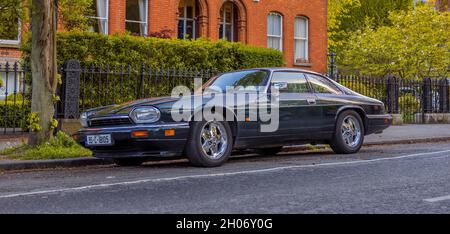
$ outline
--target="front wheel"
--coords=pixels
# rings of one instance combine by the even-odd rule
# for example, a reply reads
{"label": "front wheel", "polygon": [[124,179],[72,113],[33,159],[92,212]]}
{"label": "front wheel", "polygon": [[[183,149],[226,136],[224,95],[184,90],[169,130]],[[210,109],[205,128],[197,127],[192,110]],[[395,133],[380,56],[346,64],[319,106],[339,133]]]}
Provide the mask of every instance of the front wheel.
{"label": "front wheel", "polygon": [[364,126],[360,116],[355,111],[349,110],[350,111],[345,111],[341,114],[340,114],[336,123],[335,132],[331,141],[330,145],[334,152],[338,154],[350,154],[358,152],[362,146],[364,139]]}
{"label": "front wheel", "polygon": [[190,136],[189,137],[186,148],[186,155],[192,165],[204,167],[214,167],[222,165],[227,161],[231,153],[233,145],[233,137],[228,123],[214,120],[210,121],[193,122],[191,126]]}

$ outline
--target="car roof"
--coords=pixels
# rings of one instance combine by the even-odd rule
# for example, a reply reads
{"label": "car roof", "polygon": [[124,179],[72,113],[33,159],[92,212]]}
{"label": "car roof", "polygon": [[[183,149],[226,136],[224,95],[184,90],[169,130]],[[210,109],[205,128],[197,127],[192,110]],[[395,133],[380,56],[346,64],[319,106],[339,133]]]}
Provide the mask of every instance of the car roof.
{"label": "car roof", "polygon": [[322,76],[324,75],[313,71],[302,69],[293,68],[281,67],[261,67],[263,68],[259,68],[245,69],[239,71],[259,70],[265,70],[273,72],[278,72],[282,71],[287,72],[302,72],[314,74]]}

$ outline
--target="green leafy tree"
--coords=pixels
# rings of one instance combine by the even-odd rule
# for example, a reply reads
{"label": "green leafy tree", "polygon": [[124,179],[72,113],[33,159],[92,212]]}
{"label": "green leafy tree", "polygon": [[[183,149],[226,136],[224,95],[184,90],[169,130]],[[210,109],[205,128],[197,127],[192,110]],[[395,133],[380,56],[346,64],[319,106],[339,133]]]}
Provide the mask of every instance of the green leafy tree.
{"label": "green leafy tree", "polygon": [[368,26],[353,35],[348,42],[343,53],[343,58],[340,63],[340,70],[344,72],[356,73],[362,75],[383,76],[388,74],[397,76],[401,78],[418,79],[425,77],[441,77],[448,76],[450,60],[450,12],[439,12],[434,10],[432,6],[425,6],[417,7],[416,11],[403,12],[405,11],[392,12],[388,15],[392,25],[384,26],[374,29]]}
{"label": "green leafy tree", "polygon": [[337,51],[336,49],[342,46],[344,42],[341,38],[344,38],[347,32],[342,28],[343,21],[350,19],[349,13],[351,9],[356,8],[360,6],[360,0],[328,0],[328,17],[327,21],[328,29],[328,44],[330,51]]}
{"label": "green leafy tree", "polygon": [[0,3],[0,38],[5,39],[15,39],[10,37],[12,35],[16,35],[18,31],[17,32],[19,22],[24,16],[23,4],[23,0],[1,0]]}
{"label": "green leafy tree", "polygon": [[87,31],[90,27],[90,23],[91,23],[90,19],[85,16],[93,16],[95,13],[93,9],[94,0],[58,0],[58,9],[60,16],[61,20],[65,30],[70,31],[76,30],[81,31]]}
{"label": "green leafy tree", "polygon": [[[29,145],[38,145],[51,139],[54,125],[53,115],[55,111],[54,106],[54,98],[58,79],[56,57],[56,20],[57,12],[65,30],[79,30],[84,31],[89,28],[89,20],[86,16],[91,15],[93,0],[58,0],[59,6],[56,6],[56,1],[44,0],[0,0],[0,37],[9,39],[7,36],[17,34],[18,22],[29,22],[31,26],[31,52],[29,58],[31,63],[32,81],[32,95],[31,112],[36,114],[35,120],[38,126],[29,139]],[[25,12],[30,12],[29,19],[25,17]]]}
{"label": "green leafy tree", "polygon": [[413,0],[384,0],[380,1],[376,0],[329,0],[328,21],[328,26],[329,48],[331,50],[339,53],[343,46],[347,43],[353,32],[363,29],[365,26],[369,25],[374,28],[376,28],[392,24],[388,16],[390,11],[408,10],[412,8],[413,4]]}

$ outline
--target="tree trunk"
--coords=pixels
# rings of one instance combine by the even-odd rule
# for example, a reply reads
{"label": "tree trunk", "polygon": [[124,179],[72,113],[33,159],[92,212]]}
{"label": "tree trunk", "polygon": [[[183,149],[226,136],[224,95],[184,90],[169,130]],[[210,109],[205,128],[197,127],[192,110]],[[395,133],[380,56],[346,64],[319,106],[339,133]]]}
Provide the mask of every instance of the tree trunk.
{"label": "tree trunk", "polygon": [[31,59],[32,77],[32,100],[31,111],[37,113],[42,130],[31,134],[29,141],[29,145],[37,145],[42,143],[49,139],[53,136],[52,132],[51,123],[52,118],[55,112],[53,97],[55,93],[57,85],[56,44],[56,12],[54,0],[32,0],[31,19],[32,43]]}

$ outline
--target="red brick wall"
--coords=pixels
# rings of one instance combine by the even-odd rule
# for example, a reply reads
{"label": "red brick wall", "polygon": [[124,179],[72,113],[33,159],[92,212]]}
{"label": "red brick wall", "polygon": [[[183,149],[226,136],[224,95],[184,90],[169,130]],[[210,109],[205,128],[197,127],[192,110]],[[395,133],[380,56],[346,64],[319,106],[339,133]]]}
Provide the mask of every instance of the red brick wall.
{"label": "red brick wall", "polygon": [[20,58],[21,56],[21,52],[16,48],[1,47],[1,44],[0,47],[0,60],[7,58]]}
{"label": "red brick wall", "polygon": [[[253,0],[234,0],[240,13],[242,29],[239,41],[250,44],[265,47],[267,43],[267,15],[271,12],[277,12],[283,15],[283,52],[287,62],[286,66],[294,67],[294,21],[296,16],[306,16],[309,20],[309,54],[311,66],[299,67],[324,73],[326,71],[327,55],[327,33],[326,24],[327,0],[260,0],[258,3]],[[177,11],[179,0],[149,0],[149,32],[155,32],[167,28],[174,32],[173,36],[176,37],[177,27]],[[218,39],[219,21],[220,8],[226,0],[197,0],[203,10],[201,15],[206,17],[206,29],[200,31],[205,32],[201,36],[213,39]],[[112,1],[120,1],[118,0],[109,0]]]}
{"label": "red brick wall", "polygon": [[[294,21],[296,16],[306,16],[309,20],[309,59],[312,65],[310,69],[323,73],[326,71],[327,53],[327,33],[326,24],[327,0],[261,0],[258,4],[252,0],[246,0],[245,3],[248,9],[247,29],[248,43],[262,46],[266,46],[267,42],[267,15],[271,12],[277,12],[283,15],[283,51],[288,67],[294,66]],[[300,67],[307,69],[309,67]]]}
{"label": "red brick wall", "polygon": [[120,33],[124,33],[125,31],[125,27],[126,5],[126,0],[109,0],[109,13],[108,30],[109,34]]}
{"label": "red brick wall", "polygon": [[[286,60],[286,66],[291,67],[295,67],[294,62],[294,21],[296,16],[306,16],[309,20],[309,59],[312,66],[297,66],[300,68],[309,69],[323,73],[326,71],[327,56],[327,41],[326,22],[327,0],[260,0],[257,2],[254,0],[233,0],[239,10],[240,21],[235,24],[239,26],[239,41],[249,44],[265,47],[267,43],[267,15],[271,12],[277,12],[283,15],[283,50]],[[149,0],[149,28],[148,26],[149,33],[159,31],[166,28],[173,31],[173,37],[177,36],[177,12],[179,0]],[[201,36],[210,38],[214,40],[218,39],[219,29],[219,14],[221,6],[227,0],[197,0],[201,10]],[[125,33],[126,0],[109,0],[109,34]],[[9,53],[8,57],[16,56],[20,56],[17,51],[3,48],[0,46],[0,57],[7,57],[1,53]]]}

